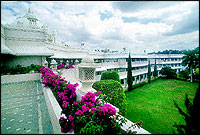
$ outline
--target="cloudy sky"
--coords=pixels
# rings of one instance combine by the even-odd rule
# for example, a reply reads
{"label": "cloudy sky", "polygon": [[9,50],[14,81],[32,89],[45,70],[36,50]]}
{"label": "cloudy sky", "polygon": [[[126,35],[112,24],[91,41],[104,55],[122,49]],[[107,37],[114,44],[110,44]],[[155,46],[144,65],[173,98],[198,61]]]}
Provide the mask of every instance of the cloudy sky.
{"label": "cloudy sky", "polygon": [[1,23],[4,24],[13,22],[18,16],[22,16],[27,12],[29,7],[43,24],[47,25],[50,31],[57,30],[59,41],[64,41],[68,44],[78,46],[83,42],[88,47],[92,49],[97,48],[106,48],[122,50],[123,46],[134,53],[143,53],[145,49],[147,52],[158,51],[169,49],[177,49],[181,50],[186,49],[192,49],[199,46],[199,1],[159,1],[161,2],[153,1],[112,1],[94,1],[96,2],[88,1],[57,1],[34,1],[36,2],[26,1],[8,2],[10,1],[2,2],[1,0]]}

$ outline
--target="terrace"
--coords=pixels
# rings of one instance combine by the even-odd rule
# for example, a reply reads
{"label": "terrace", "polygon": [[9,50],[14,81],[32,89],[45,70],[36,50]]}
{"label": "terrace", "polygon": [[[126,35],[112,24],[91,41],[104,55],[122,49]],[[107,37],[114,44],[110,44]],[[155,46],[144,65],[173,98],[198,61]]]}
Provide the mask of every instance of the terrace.
{"label": "terrace", "polygon": [[[5,75],[1,76],[2,84],[1,83],[2,92],[1,90],[2,98],[2,104],[1,102],[2,110],[2,116],[1,123],[2,121],[1,129],[2,133],[20,133],[24,134],[28,133],[39,134],[50,134],[61,133],[59,122],[59,118],[61,117],[61,108],[55,98],[52,92],[49,88],[43,88],[44,84],[38,83],[41,81],[39,73],[33,73],[31,74],[9,75]],[[77,99],[81,99],[81,97],[92,87],[86,87],[83,80],[80,82],[81,78],[80,77],[80,71],[81,65],[74,65],[75,67],[71,69],[65,69],[59,70],[55,69],[55,63],[51,62],[54,73],[58,74],[58,72],[62,73],[62,77],[68,78],[66,79],[72,83],[77,82],[81,85],[77,89]],[[122,130],[126,132],[130,126],[134,124],[134,123],[125,118],[127,122],[121,126]],[[150,133],[142,128],[135,127],[130,130],[135,131],[140,134],[148,134]],[[87,67],[87,62],[85,66],[83,61],[82,60],[85,69],[86,67],[91,70],[91,66]],[[95,81],[94,76],[91,82]],[[82,79],[88,79],[83,77]],[[117,107],[116,110],[120,110]]]}

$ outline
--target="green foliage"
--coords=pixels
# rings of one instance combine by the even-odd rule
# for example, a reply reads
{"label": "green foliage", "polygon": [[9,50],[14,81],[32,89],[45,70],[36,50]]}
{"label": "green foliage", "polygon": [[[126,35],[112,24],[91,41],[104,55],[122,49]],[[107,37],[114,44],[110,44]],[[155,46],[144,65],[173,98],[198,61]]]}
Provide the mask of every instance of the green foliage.
{"label": "green foliage", "polygon": [[10,73],[11,75],[18,74],[25,74],[30,72],[31,71],[39,72],[39,70],[42,66],[41,65],[37,65],[31,64],[32,65],[25,67],[20,66],[22,65],[18,65],[14,67],[11,67],[1,66],[1,75],[6,75],[4,74]]}
{"label": "green foliage", "polygon": [[178,134],[200,134],[199,126],[200,124],[200,115],[199,117],[200,111],[200,90],[198,87],[197,89],[193,103],[193,105],[190,101],[188,97],[188,95],[186,95],[185,100],[186,112],[182,111],[184,110],[180,108],[176,102],[174,102],[175,107],[177,108],[180,114],[184,117],[186,124],[186,125],[181,124],[179,125],[178,125],[175,123],[174,127],[176,127],[178,132],[180,133]]}
{"label": "green foliage", "polygon": [[150,54],[182,54],[183,52],[184,51],[174,50],[164,50],[166,51],[162,51],[147,53]]}
{"label": "green foliage", "polygon": [[105,100],[106,101],[115,106],[119,108],[120,111],[119,114],[124,115],[127,109],[126,107],[127,103],[126,102],[126,98],[123,87],[122,87],[121,83],[118,82],[114,80],[103,80],[99,81],[96,81],[92,86],[95,90],[100,91],[101,91],[103,95],[104,93],[106,97]]}
{"label": "green foliage", "polygon": [[130,52],[129,54],[128,63],[128,67],[127,80],[128,87],[128,91],[131,91],[132,89],[133,82],[132,71],[131,59]]}
{"label": "green foliage", "polygon": [[173,68],[172,70],[171,67],[165,66],[167,67],[163,67],[160,72],[160,74],[161,74],[167,78],[176,78],[176,72]]}
{"label": "green foliage", "polygon": [[184,57],[183,55],[183,60],[182,64],[185,66],[188,66],[190,70],[190,68],[196,68],[199,64],[199,55],[194,52],[196,51],[188,51],[187,54],[186,52]]}
{"label": "green foliage", "polygon": [[189,70],[187,69],[180,71],[179,76],[177,76],[177,78],[181,78],[186,80],[189,79]]}
{"label": "green foliage", "polygon": [[199,68],[196,68],[195,71],[196,74],[199,75]]}
{"label": "green foliage", "polygon": [[199,81],[199,77],[200,79],[199,74],[199,68],[196,68],[194,74],[194,81]]}
{"label": "green foliage", "polygon": [[87,123],[86,124],[82,129],[81,127],[80,134],[100,134],[103,129],[104,128],[100,125],[98,125],[93,121],[91,121]]}
{"label": "green foliage", "polygon": [[119,75],[117,71],[106,71],[108,72],[103,72],[101,76],[101,80],[105,80],[110,79],[115,80],[119,82],[120,82],[120,80]]}
{"label": "green foliage", "polygon": [[187,66],[189,68],[190,74],[190,78],[191,76],[190,81],[193,82],[193,74],[192,69],[194,69],[198,67],[199,67],[199,50],[198,52],[195,48],[195,50],[189,51],[186,52],[184,58],[183,56],[183,61],[182,62],[183,66]]}
{"label": "green foliage", "polygon": [[[82,134],[93,134],[98,135],[102,134],[102,130],[104,134],[113,134],[120,133],[121,131],[120,124],[117,123],[112,121],[111,120],[110,125],[101,124],[99,125],[94,121],[91,121],[87,122],[83,128],[82,127],[79,133]],[[123,120],[118,119],[121,121]],[[125,122],[126,121],[122,122],[125,123]]]}

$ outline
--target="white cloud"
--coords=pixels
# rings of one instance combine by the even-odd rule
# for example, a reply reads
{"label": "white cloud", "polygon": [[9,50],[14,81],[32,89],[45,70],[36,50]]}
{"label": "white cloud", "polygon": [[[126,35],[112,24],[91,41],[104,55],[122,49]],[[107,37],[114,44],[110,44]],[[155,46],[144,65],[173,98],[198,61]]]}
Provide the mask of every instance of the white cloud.
{"label": "white cloud", "polygon": [[[148,2],[148,4],[143,3],[140,5],[139,3],[137,9],[134,9],[135,7],[131,5],[118,8],[112,4],[116,2],[102,1],[87,2],[73,1],[67,2],[61,1],[56,2],[50,1],[47,2],[43,1],[37,1],[30,4],[22,2],[2,2],[1,9],[2,7],[2,24],[10,23],[16,18],[13,14],[24,15],[27,11],[29,6],[37,17],[45,24],[50,27],[49,28],[52,32],[55,28],[58,32],[58,38],[63,40],[72,45],[80,45],[81,42],[85,42],[86,46],[104,48],[122,49],[124,46],[135,52],[141,53],[143,50],[152,51],[157,51],[166,49],[166,47],[176,49],[176,46],[181,49],[188,48],[187,44],[193,43],[195,47],[197,45],[199,36],[194,36],[194,34],[188,34],[186,33],[177,37],[175,35],[171,37],[164,36],[163,34],[171,32],[175,30],[176,25],[183,21],[189,22],[188,21],[185,16],[190,16],[191,22],[193,19],[191,15],[193,13],[192,10],[194,6],[198,5],[198,2],[177,2],[173,4],[169,2],[154,4],[155,3]],[[154,22],[150,22],[143,24],[139,22],[132,22],[128,23],[123,21],[122,17],[151,18],[160,18],[160,21]],[[108,12],[113,15],[112,16],[103,20],[100,19],[101,15],[99,14],[100,12],[104,14]],[[187,25],[181,25],[180,30],[185,28],[183,27]],[[7,6],[11,9],[6,9]]]}

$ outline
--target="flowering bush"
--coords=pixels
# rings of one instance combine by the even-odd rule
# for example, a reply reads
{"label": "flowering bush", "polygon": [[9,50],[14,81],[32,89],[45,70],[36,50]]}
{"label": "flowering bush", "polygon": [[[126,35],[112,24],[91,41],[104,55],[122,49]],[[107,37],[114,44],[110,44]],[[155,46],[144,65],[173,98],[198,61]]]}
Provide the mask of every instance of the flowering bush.
{"label": "flowering bush", "polygon": [[74,68],[74,66],[72,65],[66,65],[66,69]]}
{"label": "flowering bush", "polygon": [[93,83],[92,88],[93,88],[98,91],[101,91],[104,95],[105,93],[105,98],[104,100],[110,103],[118,108],[119,108],[119,114],[123,115],[124,116],[126,112],[127,108],[126,96],[123,88],[121,84],[121,83],[118,82],[114,80],[103,80],[99,81],[95,81],[97,82]]}
{"label": "flowering bush", "polygon": [[74,131],[76,135],[77,134],[113,134],[120,133],[122,124],[126,122],[125,118],[122,118],[118,116],[120,115],[116,115],[116,109],[109,104],[105,104],[105,102],[102,94],[100,90],[94,93],[90,92],[88,92],[84,97],[83,95],[81,101],[75,101],[76,99],[76,88],[78,85],[78,83],[74,84],[69,83],[60,76],[53,73],[53,71],[44,67],[40,67],[41,74],[41,78],[43,83],[45,87],[49,87],[52,91],[62,109],[62,114],[65,114],[65,117],[60,117],[59,122],[59,123],[61,127],[61,132],[66,133]]}
{"label": "flowering bush", "polygon": [[72,84],[63,79],[66,79],[61,77],[62,76],[56,75],[53,72],[53,71],[48,68],[42,67],[40,69],[41,74],[41,78],[43,83],[45,87],[49,87],[52,91],[57,100],[61,107],[62,106],[64,102],[66,104],[65,106],[67,107],[67,103],[73,103],[76,99],[76,88],[78,85],[78,83],[74,84]]}
{"label": "flowering bush", "polygon": [[[77,134],[86,134],[84,133],[91,134],[100,134],[115,133],[113,134],[119,133],[121,129],[120,126],[126,121],[123,119],[119,119],[118,115],[116,115],[116,109],[109,104],[105,104],[101,97],[102,95],[100,91],[98,91],[95,93],[88,92],[84,97],[83,95],[81,101],[77,101],[72,104],[67,104],[67,108],[63,108],[62,114],[65,114],[66,118],[62,117],[59,120],[60,125],[61,127],[61,131],[65,133],[74,131]],[[121,121],[121,123],[119,123],[115,120]],[[66,103],[62,103],[64,107]]]}
{"label": "flowering bush", "polygon": [[64,68],[64,64],[59,64],[58,66],[57,64],[57,69],[61,69]]}

